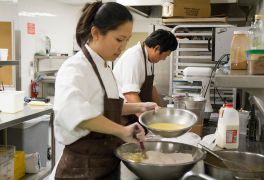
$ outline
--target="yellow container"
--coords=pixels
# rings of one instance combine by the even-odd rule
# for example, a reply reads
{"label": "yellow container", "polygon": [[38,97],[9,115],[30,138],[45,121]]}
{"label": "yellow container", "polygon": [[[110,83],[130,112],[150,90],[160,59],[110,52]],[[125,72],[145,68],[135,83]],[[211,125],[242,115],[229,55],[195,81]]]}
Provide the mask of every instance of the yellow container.
{"label": "yellow container", "polygon": [[249,74],[256,75],[264,75],[264,49],[256,49],[252,50],[248,50],[246,51],[247,55],[248,65],[248,70]]}
{"label": "yellow container", "polygon": [[15,155],[14,168],[14,180],[17,180],[24,176],[25,176],[25,155],[24,151],[16,151]]}

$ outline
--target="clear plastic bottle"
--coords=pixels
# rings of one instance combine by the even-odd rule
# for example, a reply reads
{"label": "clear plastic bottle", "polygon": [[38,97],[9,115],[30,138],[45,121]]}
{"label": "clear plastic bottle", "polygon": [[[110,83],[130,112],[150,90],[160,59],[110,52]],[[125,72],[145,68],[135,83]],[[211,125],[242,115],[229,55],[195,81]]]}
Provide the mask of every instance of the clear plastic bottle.
{"label": "clear plastic bottle", "polygon": [[253,49],[263,49],[264,47],[264,41],[263,43],[264,39],[263,40],[264,36],[264,34],[263,36],[264,31],[262,19],[262,16],[260,15],[255,15],[255,20],[253,26],[254,27],[250,29],[250,35],[251,33],[250,38],[251,38],[250,41],[250,48]]}
{"label": "clear plastic bottle", "polygon": [[246,52],[245,52],[249,47],[249,40],[247,31],[234,31],[234,34],[232,39],[230,52],[231,66],[231,70],[245,70],[247,69]]}
{"label": "clear plastic bottle", "polygon": [[232,104],[226,104],[226,105],[223,111],[223,116],[218,119],[218,124],[216,136],[216,143],[219,147],[229,149],[237,149],[239,144],[239,116],[238,111],[237,111],[233,108]]}
{"label": "clear plastic bottle", "polygon": [[45,47],[46,55],[50,56],[48,55],[50,55],[51,45],[51,41],[49,37],[47,35],[45,38]]}

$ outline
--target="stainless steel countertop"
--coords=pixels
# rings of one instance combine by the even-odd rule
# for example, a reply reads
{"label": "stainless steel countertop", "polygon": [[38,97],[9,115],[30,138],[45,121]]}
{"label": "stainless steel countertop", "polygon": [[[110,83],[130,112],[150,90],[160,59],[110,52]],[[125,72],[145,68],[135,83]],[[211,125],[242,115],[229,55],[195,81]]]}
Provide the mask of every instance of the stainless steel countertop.
{"label": "stainless steel countertop", "polygon": [[217,87],[221,87],[240,88],[264,88],[264,83],[263,78],[264,80],[264,75],[250,75],[247,70],[233,70],[226,72],[225,72],[220,69],[220,70],[217,71],[214,78],[215,86]]}
{"label": "stainless steel countertop", "polygon": [[38,117],[42,115],[48,114],[52,112],[52,106],[35,106],[25,105],[23,110],[16,113],[6,113],[0,112],[0,130],[3,129],[16,125],[28,120]]}

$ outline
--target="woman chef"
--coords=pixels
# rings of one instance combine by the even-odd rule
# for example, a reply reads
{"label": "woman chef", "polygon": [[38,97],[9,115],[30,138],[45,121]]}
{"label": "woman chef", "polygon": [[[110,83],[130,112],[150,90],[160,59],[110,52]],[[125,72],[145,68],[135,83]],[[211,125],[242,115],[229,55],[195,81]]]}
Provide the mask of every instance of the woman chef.
{"label": "woman chef", "polygon": [[[83,49],[68,59],[61,67],[57,75],[55,89],[55,99],[54,106],[55,118],[54,123],[56,140],[65,145],[63,153],[54,170],[50,178],[61,179],[112,179],[118,179],[114,175],[118,171],[120,162],[112,152],[123,142],[135,142],[144,140],[144,129],[137,123],[127,126],[120,125],[120,118],[121,114],[129,114],[153,109],[158,106],[154,103],[149,103],[123,104],[123,100],[119,98],[117,86],[113,75],[111,69],[106,65],[106,61],[114,61],[124,49],[127,42],[131,36],[133,21],[132,16],[126,8],[118,3],[110,2],[104,4],[97,2],[84,7],[76,29],[76,37],[78,45]],[[137,140],[133,137],[135,126],[139,126],[140,132],[136,134]]]}

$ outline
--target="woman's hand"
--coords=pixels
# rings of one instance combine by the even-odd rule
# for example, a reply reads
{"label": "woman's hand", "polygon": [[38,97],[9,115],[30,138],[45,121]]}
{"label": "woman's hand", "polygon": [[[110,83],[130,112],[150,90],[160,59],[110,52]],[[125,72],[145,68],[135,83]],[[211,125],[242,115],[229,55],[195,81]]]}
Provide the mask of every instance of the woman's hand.
{"label": "woman's hand", "polygon": [[[123,132],[119,137],[126,142],[133,143],[137,143],[145,140],[145,133],[143,127],[138,123],[134,123],[130,125],[124,127],[124,131]],[[139,130],[137,132],[136,130],[136,126],[137,126]]]}
{"label": "woman's hand", "polygon": [[155,102],[145,102],[141,104],[143,105],[142,106],[141,113],[142,113],[146,111],[155,110],[155,111],[160,108]]}

